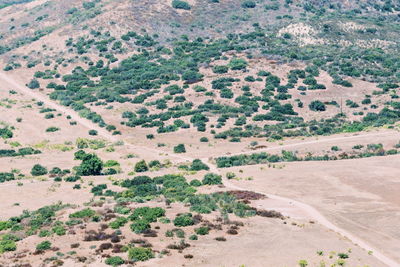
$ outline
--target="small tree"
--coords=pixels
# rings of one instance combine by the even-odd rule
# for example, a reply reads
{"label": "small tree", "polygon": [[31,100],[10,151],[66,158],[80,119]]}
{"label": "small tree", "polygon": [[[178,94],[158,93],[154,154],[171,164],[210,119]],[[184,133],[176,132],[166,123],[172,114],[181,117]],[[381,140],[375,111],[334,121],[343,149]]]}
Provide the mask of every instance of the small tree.
{"label": "small tree", "polygon": [[316,101],[312,101],[309,105],[310,110],[315,111],[325,111],[326,109],[326,108],[325,104],[318,100],[314,100]]}
{"label": "small tree", "polygon": [[184,153],[186,152],[185,145],[183,144],[178,144],[178,145],[174,147],[174,153]]}
{"label": "small tree", "polygon": [[135,172],[145,172],[149,170],[147,169],[149,169],[147,164],[145,160],[142,160],[136,163],[134,168]]}
{"label": "small tree", "polygon": [[39,84],[38,80],[34,79],[32,79],[27,85],[28,88],[32,89],[36,89],[40,87],[40,82]]}
{"label": "small tree", "polygon": [[103,167],[103,163],[101,159],[95,154],[86,154],[88,153],[83,154],[80,152],[78,156],[77,154],[79,152],[75,153],[75,158],[78,158],[77,157],[82,160],[82,162],[78,168],[77,171],[78,175],[86,176],[95,175],[100,175],[102,171]]}
{"label": "small tree", "polygon": [[31,175],[35,176],[46,175],[48,173],[47,168],[39,164],[35,164],[37,165],[34,165],[31,171]]}

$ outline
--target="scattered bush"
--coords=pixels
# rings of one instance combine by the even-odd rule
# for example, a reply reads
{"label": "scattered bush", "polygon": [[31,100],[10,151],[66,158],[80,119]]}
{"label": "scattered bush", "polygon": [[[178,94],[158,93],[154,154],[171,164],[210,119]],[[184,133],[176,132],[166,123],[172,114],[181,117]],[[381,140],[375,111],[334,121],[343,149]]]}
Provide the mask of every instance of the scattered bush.
{"label": "scattered bush", "polygon": [[116,266],[123,265],[125,262],[121,257],[117,256],[112,256],[114,257],[107,258],[105,261],[105,262],[107,265]]}
{"label": "scattered bush", "polygon": [[136,247],[132,248],[131,247],[128,251],[128,258],[133,261],[146,261],[152,258],[154,258],[154,254],[150,248]]}
{"label": "scattered bush", "polygon": [[203,226],[195,229],[195,233],[198,235],[207,235],[209,232],[209,228],[205,226]]}
{"label": "scattered bush", "polygon": [[172,7],[176,9],[190,10],[191,8],[191,6],[186,1],[178,0],[173,0],[172,3]]}
{"label": "scattered bush", "polygon": [[44,241],[40,243],[36,246],[37,251],[38,250],[41,251],[48,250],[50,249],[52,244],[51,243],[50,241]]}
{"label": "scattered bush", "polygon": [[178,145],[174,147],[174,153],[186,153],[186,149],[184,144],[178,144]]}
{"label": "scattered bush", "polygon": [[31,170],[31,175],[36,176],[46,175],[48,173],[47,168],[39,164],[35,164]]}
{"label": "scattered bush", "polygon": [[194,225],[195,222],[194,221],[193,217],[191,213],[184,213],[186,214],[181,214],[176,217],[173,222],[175,226],[182,227]]}
{"label": "scattered bush", "polygon": [[310,110],[315,111],[325,111],[326,109],[326,108],[325,104],[318,100],[313,100],[315,101],[312,101],[309,105]]}
{"label": "scattered bush", "polygon": [[98,135],[98,134],[97,130],[89,130],[88,134],[92,136],[94,136]]}
{"label": "scattered bush", "polygon": [[212,173],[209,173],[205,175],[202,181],[203,184],[206,185],[211,185],[222,184],[222,177],[223,176]]}
{"label": "scattered bush", "polygon": [[135,172],[144,172],[148,171],[149,168],[145,160],[142,160],[136,163],[134,168]]}
{"label": "scattered bush", "polygon": [[241,6],[244,8],[254,8],[256,7],[256,3],[254,1],[248,0],[244,0],[246,1],[242,2]]}

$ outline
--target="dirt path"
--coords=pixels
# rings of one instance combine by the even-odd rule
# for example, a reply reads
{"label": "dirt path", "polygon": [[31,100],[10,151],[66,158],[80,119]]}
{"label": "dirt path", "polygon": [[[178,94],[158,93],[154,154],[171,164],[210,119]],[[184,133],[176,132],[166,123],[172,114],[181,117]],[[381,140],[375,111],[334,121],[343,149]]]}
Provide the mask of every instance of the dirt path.
{"label": "dirt path", "polygon": [[[373,252],[373,256],[388,266],[393,267],[400,267],[400,264],[391,259],[378,250],[374,248],[361,239],[343,229],[338,227],[331,222],[313,207],[304,203],[289,198],[273,195],[263,192],[257,192],[275,200],[290,204],[301,210],[313,220],[327,228],[345,237],[365,250]],[[166,151],[133,145],[112,135],[104,129],[95,124],[90,121],[80,117],[77,112],[74,111],[52,101],[45,96],[36,91],[30,89],[25,86],[18,83],[3,72],[0,71],[0,81],[1,81],[13,86],[17,90],[38,100],[66,115],[72,116],[71,118],[89,129],[97,130],[99,135],[112,142],[124,141],[125,146],[138,150],[142,149],[149,150],[159,153],[164,153]],[[326,139],[309,141],[285,145],[277,147],[272,147],[260,150],[241,153],[237,154],[248,154],[280,148],[286,148],[303,145],[325,142],[342,140],[352,138],[363,137],[367,135],[373,136],[375,135],[388,134],[386,133],[366,133],[347,137],[341,137]],[[248,190],[245,188],[234,185],[228,180],[224,179],[224,185],[229,188],[236,190]],[[192,161],[192,158],[181,156],[182,155],[171,154],[170,156],[186,161]],[[220,174],[220,172],[215,165],[211,165],[211,170],[216,173]]]}
{"label": "dirt path", "polygon": [[242,152],[234,153],[225,156],[249,155],[247,154],[250,154],[264,152],[279,149],[284,149],[307,145],[317,144],[327,142],[339,141],[351,139],[358,139],[364,137],[372,137],[376,136],[387,135],[388,134],[387,130],[382,132],[364,132],[359,134],[355,134],[350,136],[344,136],[328,138],[306,141],[292,144],[280,145],[264,148],[256,150]]}

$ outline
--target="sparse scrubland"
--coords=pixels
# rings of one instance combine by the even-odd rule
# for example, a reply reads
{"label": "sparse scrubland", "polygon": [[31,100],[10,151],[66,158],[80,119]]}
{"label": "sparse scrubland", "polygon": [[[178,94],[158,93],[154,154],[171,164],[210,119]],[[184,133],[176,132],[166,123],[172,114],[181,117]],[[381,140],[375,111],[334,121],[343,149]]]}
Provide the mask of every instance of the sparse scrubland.
{"label": "sparse scrubland", "polygon": [[398,266],[400,245],[398,222],[400,211],[399,197],[400,109],[399,3],[393,0],[381,1],[202,0],[82,1],[0,0],[0,266],[341,266]]}

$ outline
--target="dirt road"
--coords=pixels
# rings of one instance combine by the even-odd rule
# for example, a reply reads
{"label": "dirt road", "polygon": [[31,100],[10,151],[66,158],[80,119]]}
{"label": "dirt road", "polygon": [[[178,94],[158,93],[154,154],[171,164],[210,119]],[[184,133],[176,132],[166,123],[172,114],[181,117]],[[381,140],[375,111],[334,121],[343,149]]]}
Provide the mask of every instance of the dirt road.
{"label": "dirt road", "polygon": [[[75,121],[87,128],[97,130],[99,135],[112,142],[124,141],[125,146],[137,150],[145,149],[160,153],[165,153],[165,151],[133,145],[117,137],[112,135],[104,129],[93,123],[79,116],[78,113],[52,101],[38,91],[32,90],[17,82],[12,78],[3,72],[0,72],[0,82],[12,86],[14,90],[17,90],[44,103],[48,106],[57,110],[60,112],[70,116]],[[269,198],[281,201],[294,206],[302,211],[311,219],[329,229],[345,237],[362,248],[368,251],[373,251],[372,255],[386,265],[392,267],[400,267],[400,264],[385,255],[380,251],[378,249],[374,248],[361,239],[345,230],[336,226],[314,208],[304,203],[291,199],[279,196],[269,194],[265,192],[257,192],[265,195]],[[302,142],[281,146],[274,148],[272,147],[257,151],[258,152],[279,148],[287,148],[297,146],[332,141],[344,140],[344,139],[361,137],[367,135],[373,136],[386,133],[367,133],[348,137],[341,137]],[[246,190],[246,188],[233,185],[229,181],[225,179],[224,184],[226,187],[237,190]],[[188,161],[192,161],[192,158],[174,154],[169,155],[180,160]],[[221,173],[213,164],[211,170],[216,173]],[[255,151],[245,152],[248,153],[255,153]]]}

